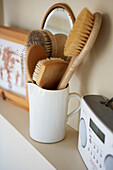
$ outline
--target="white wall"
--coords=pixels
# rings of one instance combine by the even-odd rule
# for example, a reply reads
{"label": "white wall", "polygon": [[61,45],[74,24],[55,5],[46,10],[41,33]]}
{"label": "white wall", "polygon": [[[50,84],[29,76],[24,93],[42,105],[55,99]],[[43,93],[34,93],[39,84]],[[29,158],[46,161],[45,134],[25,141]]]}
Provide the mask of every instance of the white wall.
{"label": "white wall", "polygon": [[[45,14],[49,7],[56,3],[60,2],[68,4],[72,10],[76,18],[82,8],[86,6],[87,7],[93,12],[98,11],[102,13],[103,15],[103,21],[100,33],[94,47],[89,55],[76,71],[71,80],[70,89],[71,91],[75,91],[83,95],[91,93],[104,95],[109,98],[113,96],[113,0],[59,0],[61,1],[53,0],[4,0],[4,24],[7,25],[15,26],[30,30],[35,29],[40,29],[43,18]],[[72,117],[69,122],[74,128],[78,128],[78,125],[79,115],[77,115]],[[72,102],[69,107],[69,111],[74,109],[75,102]]]}

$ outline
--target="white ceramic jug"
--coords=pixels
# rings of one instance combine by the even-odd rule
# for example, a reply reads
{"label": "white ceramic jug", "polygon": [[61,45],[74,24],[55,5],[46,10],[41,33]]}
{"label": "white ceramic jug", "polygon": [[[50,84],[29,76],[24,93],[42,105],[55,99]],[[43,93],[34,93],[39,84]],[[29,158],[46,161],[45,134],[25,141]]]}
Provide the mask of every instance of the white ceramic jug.
{"label": "white ceramic jug", "polygon": [[28,85],[29,106],[29,116],[30,128],[29,126],[30,134],[31,138],[39,142],[48,143],[52,143],[57,142],[61,140],[65,137],[66,125],[66,123],[69,117],[76,113],[80,108],[80,104],[77,109],[68,115],[67,116],[69,98],[74,96],[75,97],[80,101],[80,98],[78,94],[74,93],[69,94],[69,85],[67,88],[60,90],[48,90],[41,88],[35,84],[31,83],[27,83]]}

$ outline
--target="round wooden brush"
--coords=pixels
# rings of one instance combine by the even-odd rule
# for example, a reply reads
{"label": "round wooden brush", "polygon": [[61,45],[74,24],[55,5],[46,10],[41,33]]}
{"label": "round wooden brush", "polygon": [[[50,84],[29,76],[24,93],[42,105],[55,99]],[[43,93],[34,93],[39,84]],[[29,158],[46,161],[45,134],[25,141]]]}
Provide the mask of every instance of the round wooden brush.
{"label": "round wooden brush", "polygon": [[46,52],[46,53],[48,57],[55,56],[56,56],[57,49],[57,45],[56,40],[52,33],[47,30],[35,30],[31,31],[28,37],[27,42],[27,51],[29,47],[34,44],[38,44],[42,46]]}
{"label": "round wooden brush", "polygon": [[102,20],[102,17],[100,13],[96,13],[92,14],[87,8],[84,8],[81,12],[77,18],[76,22],[74,24],[72,29],[69,34],[68,38],[67,38],[64,50],[64,55],[72,57],[71,58],[71,59],[65,73],[64,74],[57,88],[58,89],[62,89],[66,87],[75,70],[79,65],[87,54],[91,49],[93,46],[99,32]]}

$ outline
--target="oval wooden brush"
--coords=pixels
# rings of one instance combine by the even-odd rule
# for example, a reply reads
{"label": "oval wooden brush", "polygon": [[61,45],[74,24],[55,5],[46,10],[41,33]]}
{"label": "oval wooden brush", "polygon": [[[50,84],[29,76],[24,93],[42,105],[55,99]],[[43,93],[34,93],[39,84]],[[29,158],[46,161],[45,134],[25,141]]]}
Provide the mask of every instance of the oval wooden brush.
{"label": "oval wooden brush", "polygon": [[84,8],[79,15],[72,29],[69,34],[68,38],[67,38],[64,50],[64,55],[68,56],[72,56],[68,66],[57,88],[58,89],[62,89],[66,87],[75,70],[79,65],[87,54],[90,51],[94,44],[100,29],[101,24],[102,20],[102,17],[100,13],[96,13],[92,14],[87,8]]}
{"label": "oval wooden brush", "polygon": [[46,53],[42,46],[41,46],[37,44],[33,44],[35,45],[31,45],[28,50],[26,57],[26,68],[28,81],[29,80],[32,82],[34,82],[32,78],[33,73],[36,65],[39,60],[46,59],[47,57]]}
{"label": "oval wooden brush", "polygon": [[48,57],[55,56],[56,56],[57,50],[57,43],[55,38],[52,33],[47,30],[35,30],[31,31],[28,37],[27,42],[27,51],[29,47],[34,44],[38,44],[42,46],[46,52],[46,53]]}
{"label": "oval wooden brush", "polygon": [[44,60],[40,60],[37,64],[34,71],[33,75],[33,79],[36,83],[38,85],[43,88],[48,89],[56,89],[56,88],[62,77],[64,73],[65,72],[68,65],[68,62],[63,60],[64,59],[56,58],[48,58]]}

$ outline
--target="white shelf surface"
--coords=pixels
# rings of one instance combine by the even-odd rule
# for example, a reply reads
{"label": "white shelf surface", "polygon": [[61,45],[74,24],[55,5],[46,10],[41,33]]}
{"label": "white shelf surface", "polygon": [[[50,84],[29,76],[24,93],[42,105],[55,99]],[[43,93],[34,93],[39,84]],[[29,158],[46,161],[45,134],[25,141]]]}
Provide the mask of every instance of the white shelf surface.
{"label": "white shelf surface", "polygon": [[67,124],[66,131],[66,136],[64,140],[60,142],[52,144],[47,144],[39,143],[31,139],[29,135],[29,114],[27,111],[12,104],[2,100],[1,98],[0,101],[0,113],[5,120],[7,120],[8,123],[16,129],[17,133],[21,134],[28,143],[38,152],[56,169],[61,170],[85,170],[87,169],[79,153],[77,148],[78,140],[78,132],[72,128],[68,125]]}

